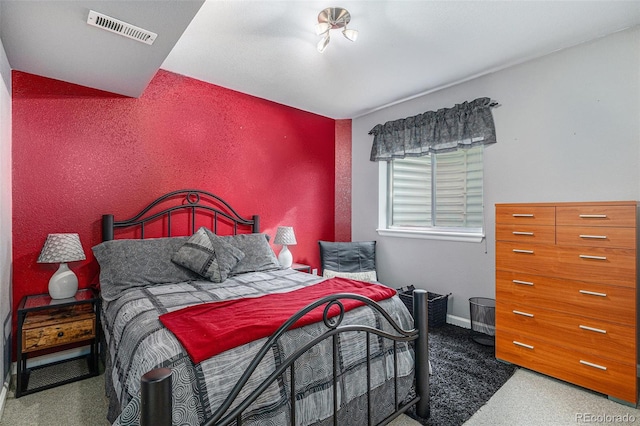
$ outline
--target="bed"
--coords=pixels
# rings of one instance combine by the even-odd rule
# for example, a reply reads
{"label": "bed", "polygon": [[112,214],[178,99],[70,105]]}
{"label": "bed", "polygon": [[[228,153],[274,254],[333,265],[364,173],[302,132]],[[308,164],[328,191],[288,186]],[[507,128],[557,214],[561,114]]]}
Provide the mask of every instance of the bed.
{"label": "bed", "polygon": [[[265,234],[260,233],[259,216],[241,217],[225,200],[209,192],[189,189],[171,192],[156,199],[130,219],[116,221],[112,214],[102,216],[103,242],[92,249],[100,265],[103,338],[101,354],[105,364],[105,383],[109,406],[108,420],[114,425],[163,424],[196,425],[385,424],[414,406],[419,417],[429,416],[427,317],[426,293],[415,292],[414,319],[394,291],[384,286],[340,278],[327,279],[279,266]],[[278,320],[276,313],[289,317],[284,321]],[[278,324],[266,326],[272,316]]]}

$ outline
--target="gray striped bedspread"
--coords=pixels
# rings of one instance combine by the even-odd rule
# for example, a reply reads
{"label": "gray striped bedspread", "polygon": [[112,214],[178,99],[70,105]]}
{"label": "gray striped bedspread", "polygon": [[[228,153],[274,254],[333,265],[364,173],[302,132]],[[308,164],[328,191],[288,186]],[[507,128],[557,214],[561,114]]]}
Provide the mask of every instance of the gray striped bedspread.
{"label": "gray striped bedspread", "polygon": [[[197,364],[193,363],[174,335],[162,325],[158,318],[162,314],[196,304],[221,300],[263,296],[267,294],[288,292],[319,282],[323,278],[288,269],[238,275],[220,283],[199,281],[131,288],[114,301],[102,303],[102,317],[106,356],[106,388],[110,403],[108,420],[115,425],[138,425],[140,412],[140,377],[154,368],[165,367],[172,369],[173,393],[173,425],[202,425],[222,403],[266,339],[261,339],[222,353]],[[333,415],[333,398],[331,340],[327,339],[296,360],[296,425],[323,424]],[[339,344],[340,379],[338,392],[343,424],[359,424],[366,387],[366,334],[353,332],[340,335]],[[289,425],[290,384],[288,378],[275,381],[244,413],[243,425]],[[371,373],[372,388],[379,388],[374,397],[377,418],[384,418],[393,408],[393,390],[387,389],[393,381],[394,369],[392,342],[374,337],[370,340],[372,358]],[[326,326],[322,322],[289,331],[271,349],[239,396],[240,402],[288,356],[305,343],[326,331]],[[406,343],[400,343],[398,355],[399,394],[402,400],[410,390],[414,369],[413,352]],[[366,306],[346,312],[343,324],[370,325],[392,333],[392,329],[378,313]],[[406,330],[413,328],[413,319],[397,295],[379,303]]]}

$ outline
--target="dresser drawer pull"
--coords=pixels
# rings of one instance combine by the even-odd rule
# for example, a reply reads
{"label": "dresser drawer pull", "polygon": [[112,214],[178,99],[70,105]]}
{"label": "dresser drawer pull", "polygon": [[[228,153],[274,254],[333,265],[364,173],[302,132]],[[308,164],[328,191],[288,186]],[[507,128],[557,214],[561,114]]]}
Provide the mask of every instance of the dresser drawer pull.
{"label": "dresser drawer pull", "polygon": [[513,341],[513,344],[519,346],[529,349],[534,349],[534,346],[523,343],[517,341]]}
{"label": "dresser drawer pull", "polygon": [[534,254],[534,251],[532,250],[525,250],[517,249],[513,249],[511,250],[515,253],[530,254]]}
{"label": "dresser drawer pull", "polygon": [[606,334],[608,332],[605,330],[596,328],[583,325],[579,325],[579,328],[590,331]]}
{"label": "dresser drawer pull", "polygon": [[534,314],[532,314],[516,310],[511,311],[515,314],[519,315],[533,318],[534,316]]}
{"label": "dresser drawer pull", "polygon": [[512,234],[515,235],[533,236],[535,234],[532,232],[527,232],[517,231],[513,231]]}
{"label": "dresser drawer pull", "polygon": [[580,214],[579,217],[582,218],[607,218],[607,215],[605,214]]}
{"label": "dresser drawer pull", "polygon": [[512,214],[512,217],[534,217],[534,214]]}
{"label": "dresser drawer pull", "polygon": [[581,360],[579,362],[584,365],[585,365],[599,369],[606,371],[607,369],[607,367],[592,363],[587,361]]}
{"label": "dresser drawer pull", "polygon": [[58,331],[57,337],[62,337],[64,336],[64,332],[60,331],[59,333]]}
{"label": "dresser drawer pull", "polygon": [[532,282],[530,282],[518,280],[513,280],[511,281],[515,284],[525,285],[532,286],[535,284]]}
{"label": "dresser drawer pull", "polygon": [[601,256],[583,255],[579,255],[580,258],[584,259],[601,260],[607,260],[607,257],[605,256]]}
{"label": "dresser drawer pull", "polygon": [[607,239],[607,236],[605,235],[579,235],[580,238],[587,239]]}
{"label": "dresser drawer pull", "polygon": [[579,291],[581,294],[597,296],[602,297],[606,297],[607,295],[606,293],[602,293],[585,290],[579,290]]}

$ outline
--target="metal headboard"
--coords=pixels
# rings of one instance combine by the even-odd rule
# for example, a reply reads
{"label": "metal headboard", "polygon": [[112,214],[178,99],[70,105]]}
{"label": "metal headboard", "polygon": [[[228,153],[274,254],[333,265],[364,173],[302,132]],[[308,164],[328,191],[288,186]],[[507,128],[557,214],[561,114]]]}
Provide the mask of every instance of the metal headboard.
{"label": "metal headboard", "polygon": [[[140,239],[145,239],[145,224],[166,218],[166,236],[172,236],[172,214],[179,211],[189,213],[191,234],[196,232],[196,215],[200,212],[206,212],[212,216],[212,231],[216,234],[219,221],[226,220],[232,224],[233,234],[237,234],[239,226],[250,229],[252,233],[260,232],[259,215],[253,215],[251,219],[243,218],[222,198],[209,192],[195,189],[184,189],[168,193],[155,200],[132,218],[116,222],[112,214],[102,215],[102,241],[114,240],[114,232],[116,228],[140,227]],[[165,202],[168,206],[157,212],[152,210]]]}

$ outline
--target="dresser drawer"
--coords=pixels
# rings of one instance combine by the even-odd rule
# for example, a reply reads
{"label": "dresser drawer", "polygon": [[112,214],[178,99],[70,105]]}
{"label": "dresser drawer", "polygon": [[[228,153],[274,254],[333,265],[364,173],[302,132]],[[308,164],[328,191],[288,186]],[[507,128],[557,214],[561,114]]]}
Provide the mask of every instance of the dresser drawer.
{"label": "dresser drawer", "polygon": [[558,247],[558,264],[554,267],[555,276],[569,279],[598,282],[636,288],[636,250],[622,249],[614,249],[590,247]]}
{"label": "dresser drawer", "polygon": [[496,302],[496,326],[503,330],[546,341],[574,350],[596,355],[604,359],[636,365],[635,337],[635,329],[631,327],[567,313],[545,309],[524,304],[517,304]]}
{"label": "dresser drawer", "polygon": [[543,225],[517,224],[496,224],[496,240],[503,241],[509,241],[529,243],[539,243],[554,244],[556,236],[555,233],[555,227]]}
{"label": "dresser drawer", "polygon": [[37,322],[30,323],[28,328],[23,327],[22,334],[22,352],[29,352],[92,339],[95,337],[95,314],[91,313],[75,316],[72,320],[49,325],[44,324],[39,326]]}
{"label": "dresser drawer", "polygon": [[636,228],[606,227],[592,227],[570,226],[558,226],[556,229],[556,239],[558,245],[567,246],[603,247],[636,249]]}
{"label": "dresser drawer", "polygon": [[512,242],[496,241],[496,269],[501,270],[534,274],[541,274],[546,273],[549,269],[549,265],[555,263],[556,253],[555,246],[543,244],[529,244]]}
{"label": "dresser drawer", "polygon": [[519,205],[504,205],[496,204],[496,223],[505,224],[524,224],[547,225],[555,225],[555,207]]}
{"label": "dresser drawer", "polygon": [[523,303],[534,306],[555,310],[635,327],[636,321],[636,288],[613,286],[604,284],[560,279],[498,270],[496,274],[496,300],[512,303]]}
{"label": "dresser drawer", "polygon": [[513,333],[497,329],[496,334],[496,358],[503,360],[588,388],[631,403],[635,405],[637,401],[637,388],[636,365],[626,364],[608,360],[604,360],[599,357],[557,346],[547,342],[529,338],[519,333]]}
{"label": "dresser drawer", "polygon": [[556,206],[556,225],[562,225],[587,226],[591,227],[596,226],[629,227],[636,227],[636,204],[617,206],[607,205],[592,205]]}

